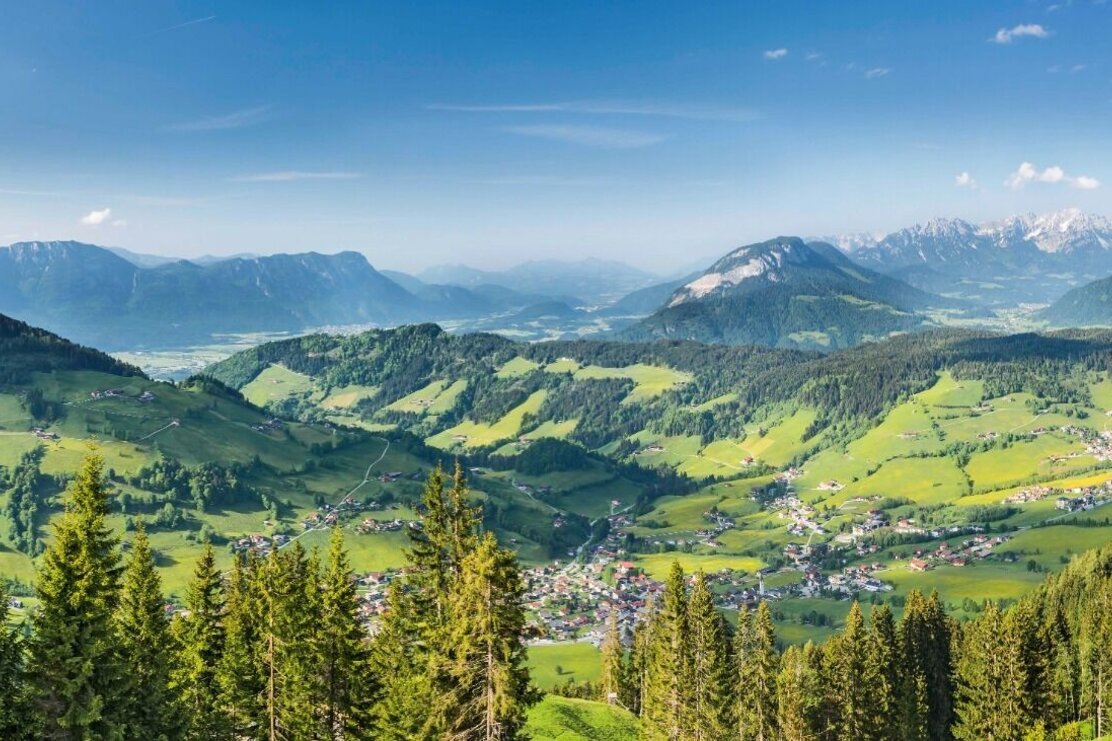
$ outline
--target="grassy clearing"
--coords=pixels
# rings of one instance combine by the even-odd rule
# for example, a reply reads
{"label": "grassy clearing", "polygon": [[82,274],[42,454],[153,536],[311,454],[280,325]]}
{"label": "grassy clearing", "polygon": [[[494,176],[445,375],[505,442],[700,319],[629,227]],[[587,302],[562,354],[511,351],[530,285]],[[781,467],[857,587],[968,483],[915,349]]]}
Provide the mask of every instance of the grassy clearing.
{"label": "grassy clearing", "polygon": [[594,681],[598,678],[600,671],[600,650],[590,643],[567,643],[560,643],[529,646],[528,653],[530,670],[534,683],[542,689],[549,689],[556,685],[565,683],[570,679],[577,682]]}
{"label": "grassy clearing", "polygon": [[427,439],[427,444],[444,449],[450,449],[457,446],[470,447],[481,447],[516,437],[520,432],[525,415],[538,412],[548,392],[542,389],[533,393],[521,404],[509,411],[504,417],[494,424],[477,423],[469,420],[437,434]]}
{"label": "grassy clearing", "polygon": [[549,438],[566,439],[575,429],[578,424],[578,419],[574,419],[563,421],[555,421],[549,420],[534,428],[528,431],[527,435],[532,439]]}
{"label": "grassy clearing", "polygon": [[686,553],[677,551],[654,554],[640,554],[636,556],[636,562],[650,577],[663,581],[671,570],[672,563],[678,561],[686,573],[692,573],[699,570],[709,573],[727,569],[754,573],[766,565],[758,558],[725,554],[708,554]]}
{"label": "grassy clearing", "polygon": [[931,406],[958,407],[970,407],[980,402],[984,391],[984,385],[982,381],[972,380],[957,380],[946,370],[940,374],[937,383],[929,389],[918,394],[917,398],[924,404]]}
{"label": "grassy clearing", "polygon": [[332,390],[320,403],[321,407],[327,410],[348,410],[359,402],[375,395],[379,389],[373,387],[354,384]]}
{"label": "grassy clearing", "polygon": [[[1092,456],[1084,455],[1084,445],[1077,440],[1057,433],[1048,433],[1029,441],[1014,443],[1007,447],[1000,447],[974,455],[966,468],[976,487],[997,486],[1037,476],[1066,475],[1072,469],[1093,465],[1096,461]],[[1059,458],[1071,455],[1077,455],[1063,460]]]}
{"label": "grassy clearing", "polygon": [[691,374],[664,367],[639,364],[617,368],[613,368],[591,365],[583,367],[574,373],[574,379],[579,380],[627,378],[634,382],[634,388],[626,398],[624,402],[632,402],[653,398],[678,385],[689,382],[692,378]]}
{"label": "grassy clearing", "polygon": [[539,368],[539,364],[531,360],[516,355],[515,357],[503,364],[496,373],[496,376],[503,379],[523,376]]}
{"label": "grassy clearing", "polygon": [[904,497],[917,504],[944,504],[955,499],[965,492],[966,483],[963,474],[952,458],[919,458],[897,459],[884,464],[872,475],[857,482],[850,483],[840,492],[828,500],[831,504],[841,504],[854,497],[861,496]]}
{"label": "grassy clearing", "polygon": [[816,417],[816,411],[809,409],[800,409],[788,417],[766,427],[765,434],[760,436],[758,426],[753,426],[748,436],[738,444],[748,455],[774,466],[781,466],[786,464],[796,456],[816,444],[819,438],[813,438],[805,443],[802,439],[803,434],[809,425],[813,423]]}
{"label": "grassy clearing", "polygon": [[253,380],[241,389],[241,393],[250,401],[257,406],[265,406],[268,402],[277,401],[313,390],[313,381],[309,376],[292,371],[279,364],[273,364],[264,370]]}
{"label": "grassy clearing", "polygon": [[529,711],[524,731],[527,737],[539,741],[627,741],[640,737],[640,721],[625,709],[597,702],[548,695]]}
{"label": "grassy clearing", "polygon": [[422,388],[393,402],[384,408],[388,410],[420,415],[431,414],[439,414],[450,410],[455,404],[456,398],[466,388],[467,382],[463,379],[452,382],[442,380],[434,381]]}
{"label": "grassy clearing", "polygon": [[581,366],[579,362],[570,358],[561,358],[542,367],[542,371],[549,373],[570,373],[574,374]]}

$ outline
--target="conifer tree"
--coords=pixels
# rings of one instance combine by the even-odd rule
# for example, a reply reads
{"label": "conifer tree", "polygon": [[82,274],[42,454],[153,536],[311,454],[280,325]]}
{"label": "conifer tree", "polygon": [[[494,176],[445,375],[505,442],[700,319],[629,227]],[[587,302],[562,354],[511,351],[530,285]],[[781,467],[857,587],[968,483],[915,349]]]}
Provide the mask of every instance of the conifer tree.
{"label": "conifer tree", "polygon": [[614,700],[624,704],[624,700],[627,694],[626,683],[627,676],[626,657],[618,622],[618,612],[616,608],[612,608],[608,617],[606,635],[601,646],[601,670],[598,685],[600,700],[606,702]]}
{"label": "conifer tree", "polygon": [[784,741],[807,741],[819,736],[818,706],[822,699],[821,679],[817,665],[819,661],[818,652],[811,642],[807,642],[804,647],[789,646],[781,658],[781,666],[777,681],[777,720],[780,736]]}
{"label": "conifer tree", "polygon": [[401,580],[393,580],[387,588],[386,597],[387,609],[377,633],[372,640],[369,661],[371,674],[379,681],[371,711],[372,737],[384,741],[405,741],[428,736],[424,732],[434,695],[430,677],[422,661],[426,655],[415,639],[418,634],[415,615],[412,610],[415,602],[405,596]]}
{"label": "conifer tree", "polygon": [[1094,736],[1100,738],[1112,732],[1112,584],[1106,579],[1088,598],[1082,608],[1079,642],[1082,694],[1082,699],[1086,714],[1093,724]]}
{"label": "conifer tree", "polygon": [[188,738],[211,739],[222,735],[225,729],[219,701],[220,689],[217,679],[217,668],[224,649],[224,596],[221,576],[216,566],[215,555],[211,543],[207,543],[195,568],[193,577],[187,588],[185,600],[185,614],[171,625],[180,646],[176,663],[171,673],[171,688],[177,693],[183,713],[189,724]]}
{"label": "conifer tree", "polygon": [[321,695],[320,673],[315,650],[320,614],[320,601],[315,560],[308,558],[299,542],[284,551],[272,550],[260,571],[262,602],[262,619],[260,623],[260,651],[265,674],[264,709],[267,736],[270,740],[312,738],[322,728],[316,712]]}
{"label": "conifer tree", "polygon": [[644,715],[645,695],[648,690],[647,678],[653,626],[656,613],[655,599],[650,596],[643,613],[634,625],[628,669],[628,690],[630,699],[628,708],[638,716]]}
{"label": "conifer tree", "polygon": [[915,741],[928,738],[934,741],[943,741],[949,738],[953,717],[953,628],[936,592],[928,600],[917,590],[912,590],[907,597],[903,616],[898,629],[898,655],[895,662],[898,667],[899,685],[896,691],[897,715],[904,739]]}
{"label": "conifer tree", "polygon": [[487,533],[479,542],[478,547],[463,558],[459,579],[453,589],[449,605],[449,650],[444,668],[451,679],[451,691],[444,699],[449,737],[461,741],[490,741],[515,739],[524,722],[526,709],[534,699],[530,690],[524,642],[525,615],[522,603],[524,588],[514,554],[498,546],[493,534]]}
{"label": "conifer tree", "polygon": [[342,530],[335,528],[332,535],[328,564],[321,591],[319,661],[322,671],[324,725],[327,736],[334,739],[355,739],[364,734],[367,723],[368,701],[373,695],[373,690],[366,633],[359,619],[355,580],[344,548]]}
{"label": "conifer tree", "polygon": [[686,616],[686,635],[689,651],[688,660],[685,737],[697,741],[715,741],[726,737],[729,724],[729,665],[723,620],[714,604],[712,594],[703,573],[699,571],[695,575]]}
{"label": "conifer tree", "polygon": [[16,739],[30,738],[31,720],[27,713],[24,668],[23,645],[17,629],[9,627],[9,599],[4,582],[0,579],[0,738],[17,740]]}
{"label": "conifer tree", "polygon": [[889,738],[895,735],[883,733],[883,729],[890,728],[895,716],[897,687],[901,686],[900,667],[894,660],[897,652],[897,641],[895,621],[892,612],[885,603],[874,608],[871,615],[871,628],[867,653],[865,677],[869,680],[871,689],[870,710],[874,719],[874,730],[876,738]]}
{"label": "conifer tree", "polygon": [[873,643],[866,627],[859,603],[854,602],[847,617],[843,632],[826,643],[824,665],[827,690],[832,708],[832,729],[835,738],[851,741],[880,738],[886,720],[877,704],[879,679],[874,672],[875,666],[870,659]]}
{"label": "conifer tree", "polygon": [[686,724],[686,688],[688,647],[686,631],[687,596],[683,571],[678,562],[673,562],[670,573],[666,581],[660,607],[652,622],[650,644],[647,657],[646,682],[642,711],[644,737],[651,740],[671,741],[682,738]]}
{"label": "conifer tree", "polygon": [[176,700],[169,689],[169,676],[171,660],[171,642],[160,578],[155,568],[154,556],[142,521],[137,526],[125,572],[116,619],[120,648],[132,686],[126,698],[127,736],[155,740],[180,737],[181,722],[176,712]]}
{"label": "conifer tree", "polygon": [[33,634],[29,648],[29,675],[34,685],[34,698],[42,724],[41,735],[47,738],[119,738],[126,732],[123,715],[124,699],[131,688],[119,652],[112,611],[119,597],[120,568],[117,541],[107,524],[108,496],[103,480],[103,459],[95,454],[88,456],[70,488],[65,512],[56,525],[54,540],[43,556],[36,589],[41,604],[32,619]]}
{"label": "conifer tree", "polygon": [[978,619],[967,626],[957,667],[957,689],[956,722],[953,729],[954,737],[962,741],[1019,741],[1028,727],[1027,702],[1024,694],[1027,680],[1019,638],[1011,624],[995,604],[990,603]]}
{"label": "conifer tree", "polygon": [[777,686],[779,663],[775,648],[775,637],[771,611],[767,603],[762,601],[751,618],[746,612],[744,620],[739,619],[738,632],[735,637],[734,671],[736,686],[736,700],[735,719],[738,738],[743,740],[770,741],[777,737]]}
{"label": "conifer tree", "polygon": [[260,593],[259,559],[251,553],[236,557],[228,577],[223,617],[224,635],[223,651],[219,659],[216,676],[219,693],[219,704],[225,717],[229,733],[233,737],[251,737],[260,727],[260,720],[264,715],[262,701],[265,687],[260,642],[263,599]]}

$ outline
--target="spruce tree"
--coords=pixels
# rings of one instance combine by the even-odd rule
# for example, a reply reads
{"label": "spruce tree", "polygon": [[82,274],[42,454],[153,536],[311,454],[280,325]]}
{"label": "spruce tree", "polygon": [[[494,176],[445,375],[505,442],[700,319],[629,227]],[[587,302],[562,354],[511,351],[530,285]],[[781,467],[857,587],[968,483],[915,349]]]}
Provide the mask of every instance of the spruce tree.
{"label": "spruce tree", "polygon": [[262,618],[260,622],[260,651],[265,678],[264,699],[265,734],[270,740],[312,738],[322,729],[317,710],[321,694],[321,678],[316,650],[320,613],[320,600],[316,559],[309,559],[299,542],[284,551],[272,550],[260,571],[262,602]]}
{"label": "spruce tree", "polygon": [[656,613],[655,599],[650,596],[643,612],[635,624],[633,632],[628,669],[628,692],[630,700],[627,705],[632,712],[639,716],[644,715],[645,697],[648,690],[648,672],[649,658],[652,648],[652,629]]}
{"label": "spruce tree", "polygon": [[652,740],[670,741],[682,738],[686,725],[686,679],[688,675],[688,644],[686,630],[687,597],[683,571],[678,562],[673,562],[670,573],[666,581],[660,607],[653,620],[646,669],[646,681],[642,711],[644,737]]}
{"label": "spruce tree", "polygon": [[0,738],[9,739],[17,739],[30,738],[31,722],[26,706],[23,646],[18,630],[9,626],[9,599],[4,582],[0,579]]}
{"label": "spruce tree", "polygon": [[131,688],[121,657],[112,613],[119,596],[120,566],[116,539],[107,524],[108,496],[103,480],[103,459],[96,454],[87,457],[69,490],[66,510],[55,527],[55,538],[43,556],[36,588],[40,603],[32,619],[33,634],[29,645],[29,671],[41,726],[41,736],[48,738],[119,738],[125,734],[124,701]]}
{"label": "spruce tree", "polygon": [[956,722],[953,728],[953,736],[961,741],[1020,741],[1029,725],[1025,692],[1027,680],[1019,637],[1010,623],[995,604],[990,603],[978,619],[967,626],[957,667],[957,691]]}
{"label": "spruce tree", "polygon": [[811,642],[807,642],[804,647],[789,646],[782,656],[780,670],[777,680],[777,721],[780,737],[785,741],[808,741],[819,736],[821,727],[818,710],[823,695],[818,667],[819,659],[817,650]]}
{"label": "spruce tree", "polygon": [[736,687],[735,718],[738,738],[744,740],[771,741],[777,737],[777,686],[779,663],[775,648],[775,637],[771,611],[767,603],[762,601],[757,608],[755,616],[746,615],[744,620],[739,619],[738,632],[735,638],[734,671]]}
{"label": "spruce tree", "polygon": [[898,725],[902,731],[901,738],[911,741],[944,741],[950,737],[950,730],[953,720],[953,627],[936,592],[928,600],[917,590],[912,590],[907,596],[903,616],[898,628],[896,665],[899,683],[895,690]]}
{"label": "spruce tree", "polygon": [[598,687],[600,701],[623,703],[627,693],[626,686],[627,672],[625,651],[618,622],[618,612],[616,608],[612,608],[608,617],[606,635],[601,646],[601,669]]}
{"label": "spruce tree", "polygon": [[695,574],[686,615],[686,635],[689,651],[687,660],[685,737],[697,741],[716,741],[727,736],[729,724],[730,697],[729,690],[729,664],[723,620],[713,602],[713,596],[701,571]]}
{"label": "spruce tree", "polygon": [[378,682],[371,711],[372,737],[384,741],[407,741],[411,739],[428,737],[424,733],[434,696],[430,676],[423,661],[427,655],[415,639],[419,633],[413,608],[415,603],[404,594],[402,580],[393,580],[387,588],[386,597],[387,610],[371,643],[369,662],[371,674]]}
{"label": "spruce tree", "polygon": [[368,719],[368,700],[374,695],[373,678],[370,672],[367,636],[358,614],[358,598],[353,574],[344,548],[342,530],[335,528],[332,535],[327,569],[322,583],[319,634],[319,661],[322,672],[322,690],[324,726],[327,737],[335,739],[354,739],[365,735]]}
{"label": "spruce tree", "polygon": [[1112,732],[1112,584],[1106,578],[1082,606],[1080,634],[1078,639],[1081,671],[1082,701],[1086,716],[1092,721],[1095,738],[1100,738]]}
{"label": "spruce tree", "polygon": [[884,731],[891,728],[895,718],[897,689],[901,684],[899,666],[895,661],[897,650],[897,639],[895,622],[892,612],[885,603],[874,608],[871,615],[871,628],[867,653],[865,675],[870,683],[872,695],[870,702],[870,711],[873,717],[873,729],[876,738],[893,738],[897,734]]}
{"label": "spruce tree", "polygon": [[859,603],[854,602],[848,614],[843,632],[829,640],[825,648],[825,672],[826,686],[833,712],[832,732],[835,738],[846,741],[863,741],[880,738],[887,720],[883,715],[883,709],[878,706],[880,678],[876,674],[876,667],[871,658],[873,643],[866,627]]}
{"label": "spruce tree", "polygon": [[524,723],[526,710],[534,699],[530,687],[523,637],[526,619],[522,603],[524,588],[514,553],[498,546],[493,534],[487,533],[479,542],[478,547],[463,557],[459,579],[453,588],[449,604],[448,649],[443,668],[451,679],[451,690],[443,699],[449,737],[461,741],[490,741],[515,739]]}
{"label": "spruce tree", "polygon": [[259,729],[263,711],[262,699],[265,686],[260,647],[260,622],[262,618],[263,597],[260,593],[259,558],[252,554],[236,556],[227,581],[225,606],[223,616],[224,636],[223,651],[218,662],[216,675],[219,697],[218,701],[225,718],[229,734],[233,737],[252,737]]}
{"label": "spruce tree", "polygon": [[223,716],[220,711],[220,687],[217,680],[217,668],[224,650],[224,596],[221,575],[216,566],[215,554],[210,543],[206,543],[186,592],[185,613],[171,625],[179,646],[176,664],[171,673],[171,688],[177,695],[184,715],[189,725],[187,737],[195,739],[209,739],[222,736],[226,729]]}
{"label": "spruce tree", "polygon": [[127,736],[155,740],[179,738],[181,721],[176,712],[176,699],[168,688],[172,648],[160,578],[155,568],[154,556],[142,521],[137,526],[125,572],[116,619],[120,648],[131,683],[131,689],[126,699]]}

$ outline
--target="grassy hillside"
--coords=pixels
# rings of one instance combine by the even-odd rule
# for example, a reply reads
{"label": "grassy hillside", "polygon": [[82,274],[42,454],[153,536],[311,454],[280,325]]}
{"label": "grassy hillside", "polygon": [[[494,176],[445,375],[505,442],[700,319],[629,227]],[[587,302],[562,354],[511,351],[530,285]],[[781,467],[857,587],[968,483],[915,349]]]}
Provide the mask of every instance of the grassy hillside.
{"label": "grassy hillside", "polygon": [[601,703],[549,695],[530,710],[524,733],[535,741],[629,741],[639,737],[640,727],[638,719],[626,710]]}

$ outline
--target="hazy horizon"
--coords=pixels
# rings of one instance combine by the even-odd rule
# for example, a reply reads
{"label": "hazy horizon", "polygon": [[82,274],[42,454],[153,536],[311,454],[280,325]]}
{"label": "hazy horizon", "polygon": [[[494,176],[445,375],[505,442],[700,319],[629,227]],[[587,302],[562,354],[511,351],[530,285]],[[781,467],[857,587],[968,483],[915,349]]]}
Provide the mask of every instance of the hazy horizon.
{"label": "hazy horizon", "polygon": [[741,245],[783,234],[806,236],[893,230],[941,216],[980,221],[1071,207],[1108,216],[1112,144],[1105,133],[1112,113],[1111,53],[1104,40],[1112,5],[1098,0],[1070,2],[934,3],[927,6],[798,2],[765,6],[683,8],[663,3],[628,7],[423,4],[411,7],[359,5],[325,14],[297,3],[105,3],[79,8],[50,1],[11,8],[0,31],[0,83],[9,111],[0,121],[0,242],[71,239],[163,256],[355,250],[379,268],[411,271],[449,262],[496,270],[528,259],[600,257],[667,274]]}

